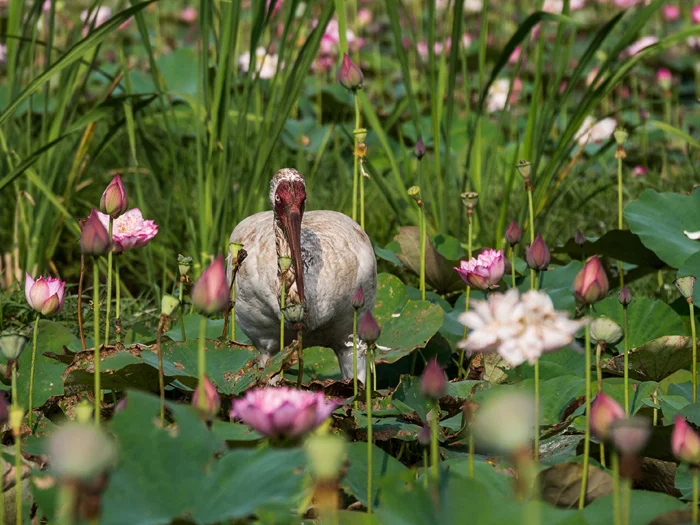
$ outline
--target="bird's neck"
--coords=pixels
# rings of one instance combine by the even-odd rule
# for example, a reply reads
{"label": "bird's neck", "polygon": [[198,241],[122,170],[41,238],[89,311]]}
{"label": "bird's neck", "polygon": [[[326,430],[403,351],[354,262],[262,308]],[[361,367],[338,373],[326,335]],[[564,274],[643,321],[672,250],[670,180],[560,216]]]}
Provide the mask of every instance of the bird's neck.
{"label": "bird's neck", "polygon": [[[278,263],[278,268],[277,272],[278,278],[278,296],[281,296],[282,281],[284,282],[285,290],[285,305],[300,302],[296,286],[296,271],[293,263],[283,275]],[[276,247],[278,262],[280,257],[287,257],[291,258],[292,255],[289,243],[279,220],[275,216],[274,221],[274,230]]]}

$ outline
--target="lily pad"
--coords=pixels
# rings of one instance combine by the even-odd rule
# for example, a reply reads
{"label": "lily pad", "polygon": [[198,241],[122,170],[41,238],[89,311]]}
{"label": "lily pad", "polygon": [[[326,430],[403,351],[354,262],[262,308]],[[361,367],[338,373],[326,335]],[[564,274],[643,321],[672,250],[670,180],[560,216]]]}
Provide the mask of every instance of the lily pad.
{"label": "lily pad", "polygon": [[[692,359],[691,351],[692,345],[691,338],[682,336],[665,336],[653,340],[636,348],[630,350],[629,359],[630,368],[629,373],[631,378],[647,381],[660,381],[672,373],[682,369],[690,367]],[[624,370],[624,356],[620,354],[605,362],[604,367],[606,371],[622,375]]]}
{"label": "lily pad", "polygon": [[606,256],[618,260],[637,265],[658,268],[662,267],[663,263],[656,254],[644,245],[639,237],[629,230],[610,230],[600,237],[592,241],[588,240],[580,247],[573,238],[569,239],[565,245],[554,249],[553,253],[565,253],[573,259],[579,259],[596,254]]}
{"label": "lily pad", "polygon": [[625,209],[624,216],[632,232],[638,235],[644,245],[652,251],[664,262],[674,268],[680,268],[689,257],[700,250],[700,242],[692,240],[685,235],[684,231],[700,231],[700,191],[695,191],[690,195],[684,195],[676,193],[661,193],[647,188],[638,199],[629,203]]}
{"label": "lily pad", "polygon": [[417,348],[424,348],[428,342],[438,331],[443,323],[444,312],[441,307],[427,301],[408,301],[401,312],[393,314],[381,327],[381,335],[376,344],[382,348],[377,350],[376,363],[393,363],[409,354]]}
{"label": "lily pad", "polygon": [[[367,482],[368,470],[367,443],[353,442],[347,446],[347,456],[349,464],[348,472],[340,484],[342,489],[366,506],[368,502]],[[372,498],[376,505],[379,497],[381,479],[387,476],[408,473],[408,468],[376,445],[372,445]]]}

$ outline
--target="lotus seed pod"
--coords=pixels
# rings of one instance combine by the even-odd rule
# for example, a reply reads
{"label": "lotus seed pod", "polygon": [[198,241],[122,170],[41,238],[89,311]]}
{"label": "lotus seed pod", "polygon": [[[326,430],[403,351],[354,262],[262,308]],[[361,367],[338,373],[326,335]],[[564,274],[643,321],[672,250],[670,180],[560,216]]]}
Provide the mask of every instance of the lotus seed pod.
{"label": "lotus seed pod", "polygon": [[287,256],[282,256],[278,258],[278,264],[280,269],[282,273],[288,271],[292,264],[292,258]]}
{"label": "lotus seed pod", "polygon": [[517,168],[522,178],[526,180],[530,179],[531,169],[531,165],[528,161],[524,160],[522,160],[517,164]]}
{"label": "lotus seed pod", "polygon": [[689,302],[693,301],[692,300],[696,278],[694,276],[688,275],[689,276],[680,277],[675,280],[674,284],[683,297]]}
{"label": "lotus seed pod", "polygon": [[476,192],[465,192],[461,194],[461,198],[464,205],[468,210],[472,210],[477,206],[479,194]]}
{"label": "lotus seed pod", "polygon": [[182,277],[186,277],[189,273],[192,267],[193,261],[192,257],[186,257],[180,254],[178,256],[178,265],[179,275]]}
{"label": "lotus seed pod", "polygon": [[177,298],[171,295],[166,294],[162,296],[161,305],[161,315],[168,317],[172,316],[174,312],[179,308],[180,302]]}
{"label": "lotus seed pod", "polygon": [[408,195],[418,203],[421,199],[421,191],[419,186],[411,186],[407,191]]}
{"label": "lotus seed pod", "polygon": [[0,336],[0,351],[5,359],[8,361],[13,361],[19,359],[27,343],[27,338],[18,334],[5,334]]}
{"label": "lotus seed pod", "polygon": [[71,480],[88,481],[105,472],[115,464],[117,456],[117,450],[113,440],[101,427],[97,427],[91,424],[69,423],[58,430],[50,437],[48,448],[51,470],[61,480]]}
{"label": "lotus seed pod", "polygon": [[303,321],[304,313],[304,309],[303,305],[299,304],[291,304],[283,309],[283,313],[284,317],[289,323],[294,324],[300,323]]}
{"label": "lotus seed pod", "polygon": [[332,480],[338,478],[346,458],[346,445],[345,441],[341,436],[332,434],[325,434],[321,435],[311,435],[305,442],[305,450],[313,476],[317,479],[322,480]]}
{"label": "lotus seed pod", "polygon": [[624,336],[622,328],[613,320],[607,317],[598,317],[592,321],[590,329],[591,331],[591,338],[594,343],[603,342],[607,345],[614,345],[621,341]]}

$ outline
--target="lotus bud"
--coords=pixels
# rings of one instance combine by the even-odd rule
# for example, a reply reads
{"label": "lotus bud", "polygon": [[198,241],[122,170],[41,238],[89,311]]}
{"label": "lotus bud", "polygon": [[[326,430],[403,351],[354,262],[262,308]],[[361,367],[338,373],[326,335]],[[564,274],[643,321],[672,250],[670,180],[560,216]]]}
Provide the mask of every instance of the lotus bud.
{"label": "lotus bud", "polygon": [[4,393],[0,393],[0,425],[3,425],[9,421],[9,405],[6,397]]}
{"label": "lotus bud", "polygon": [[381,332],[379,325],[371,312],[366,312],[360,320],[358,331],[358,334],[361,340],[370,345],[374,344],[379,339]]}
{"label": "lotus bud", "polygon": [[526,260],[529,268],[534,270],[543,271],[547,269],[551,259],[549,250],[540,233],[537,235],[533,243],[526,252]]}
{"label": "lotus bud", "polygon": [[574,242],[580,247],[581,247],[586,243],[586,239],[582,231],[578,230],[574,238]]}
{"label": "lotus bud", "polygon": [[241,243],[234,242],[230,242],[228,247],[231,258],[235,261],[244,245]]}
{"label": "lotus bud", "polygon": [[321,480],[333,480],[338,478],[341,470],[346,459],[346,446],[345,439],[338,435],[330,434],[313,435],[308,438],[305,443],[305,449],[309,464],[314,478]]}
{"label": "lotus bud", "polygon": [[76,405],[76,419],[79,423],[86,424],[90,423],[93,417],[94,411],[94,407],[92,403],[85,399],[84,398],[81,402]]}
{"label": "lotus bud", "polygon": [[103,213],[110,215],[114,220],[127,211],[128,207],[128,198],[119,174],[117,174],[103,192],[100,203],[100,208]]}
{"label": "lotus bud", "polygon": [[50,436],[48,448],[51,470],[57,478],[69,481],[76,480],[87,482],[104,473],[116,463],[117,451],[114,442],[104,429],[91,424],[69,423],[58,430]]}
{"label": "lotus bud", "polygon": [[172,316],[175,311],[177,310],[180,305],[180,301],[175,297],[171,295],[166,294],[162,296],[161,305],[161,315],[168,317]]}
{"label": "lotus bud", "polygon": [[354,309],[357,310],[361,309],[364,305],[364,294],[362,286],[359,286],[351,298],[351,303]]}
{"label": "lotus bud", "polygon": [[206,315],[210,315],[223,312],[229,304],[229,287],[223,262],[223,258],[220,254],[211,265],[203,271],[201,275],[194,284],[191,294],[192,304],[199,310]]}
{"label": "lotus bud", "polygon": [[630,304],[632,300],[632,296],[627,286],[623,286],[618,295],[618,300],[620,304],[624,307],[626,307]]}
{"label": "lotus bud", "polygon": [[421,388],[424,396],[435,401],[440,399],[445,395],[447,386],[447,378],[444,372],[438,363],[436,359],[432,359],[428,363],[425,368],[421,377]]}
{"label": "lotus bud", "polygon": [[64,289],[66,283],[57,278],[47,277],[40,277],[36,280],[32,279],[28,272],[25,272],[26,276],[25,281],[25,297],[28,303],[34,310],[43,315],[48,316],[52,316],[58,314],[62,308],[64,301]]}
{"label": "lotus bud", "polygon": [[657,81],[662,90],[666,92],[670,91],[672,86],[672,76],[671,71],[667,68],[661,68],[657,71],[656,78],[657,76]]}
{"label": "lotus bud", "polygon": [[577,300],[583,304],[587,305],[594,304],[605,297],[609,289],[609,282],[607,276],[598,256],[593,256],[588,261],[584,267],[577,275],[574,281],[574,294]]}
{"label": "lotus bud", "polygon": [[479,443],[488,445],[490,450],[494,450],[502,453],[516,453],[531,446],[534,435],[534,427],[532,423],[535,413],[535,406],[532,398],[519,392],[506,392],[495,394],[487,398],[476,413],[473,422],[473,429],[475,440]]}
{"label": "lotus bud", "polygon": [[363,80],[363,74],[361,70],[350,58],[347,54],[344,54],[341,65],[338,72],[337,79],[342,86],[349,90],[355,91],[362,88]]}
{"label": "lotus bud", "polygon": [[202,389],[199,387],[196,388],[192,398],[192,406],[195,408],[200,410],[207,419],[214,419],[219,412],[221,406],[220,397],[214,385],[206,375],[204,378],[204,401],[200,406],[200,393]]}
{"label": "lotus bud", "polygon": [[526,180],[530,180],[531,169],[531,165],[528,161],[524,160],[520,160],[518,164],[517,163],[517,168],[522,178]]}
{"label": "lotus bud", "polygon": [[96,209],[93,209],[82,228],[80,243],[82,253],[86,255],[96,256],[94,257],[105,255],[110,251],[112,243],[108,232],[100,220]]}
{"label": "lotus bud", "polygon": [[[353,134],[358,144],[361,144],[365,142],[367,135],[367,129],[363,128],[358,128],[353,131]],[[359,156],[364,157],[364,153],[363,155],[357,155]]]}
{"label": "lotus bud", "polygon": [[21,433],[21,428],[22,422],[24,418],[24,409],[18,406],[11,406],[9,414],[9,421],[10,427],[12,430],[13,434],[17,439]]}
{"label": "lotus bud", "polygon": [[522,235],[522,231],[519,226],[516,220],[513,220],[508,227],[505,234],[506,240],[511,247],[513,247],[519,243],[521,239]]}
{"label": "lotus bud", "polygon": [[183,278],[187,277],[193,265],[193,261],[192,257],[186,257],[178,253],[178,268],[180,277]]}
{"label": "lotus bud", "polygon": [[468,210],[472,210],[477,206],[479,194],[476,192],[465,192],[461,194],[461,198],[464,205]]}
{"label": "lotus bud", "polygon": [[429,447],[431,442],[431,429],[429,425],[425,423],[419,432],[417,440],[420,445],[424,448]]}
{"label": "lotus bud", "polygon": [[635,456],[643,449],[651,435],[652,429],[649,419],[642,417],[634,417],[627,419],[620,419],[613,422],[610,427],[610,436],[615,447],[622,456]]}
{"label": "lotus bud", "polygon": [[7,362],[18,360],[27,343],[27,338],[18,334],[6,334],[4,335],[0,335],[0,351]]}
{"label": "lotus bud", "polygon": [[426,148],[421,138],[419,138],[415,145],[414,150],[414,154],[419,161],[426,155]]}
{"label": "lotus bud", "polygon": [[695,432],[681,415],[676,415],[674,428],[671,439],[672,452],[678,460],[694,466],[700,466],[700,436]]}
{"label": "lotus bud", "polygon": [[283,314],[285,318],[289,323],[294,324],[300,323],[303,321],[304,313],[304,309],[303,305],[299,304],[291,304],[283,309]]}
{"label": "lotus bud", "polygon": [[682,296],[690,303],[692,300],[696,278],[691,275],[687,275],[689,276],[680,277],[675,280],[674,284]]}
{"label": "lotus bud", "polygon": [[278,258],[278,264],[281,272],[284,273],[288,271],[292,264],[292,258],[287,256],[282,256]]}
{"label": "lotus bud", "polygon": [[596,318],[592,321],[590,329],[591,331],[591,337],[594,343],[601,342],[605,343],[607,345],[614,345],[621,341],[624,335],[622,328],[615,322],[611,319],[605,316]]}
{"label": "lotus bud", "polygon": [[407,191],[408,195],[417,203],[420,205],[421,201],[421,191],[419,186],[414,185],[410,187]]}
{"label": "lotus bud", "polygon": [[613,422],[620,419],[624,419],[626,415],[624,409],[613,399],[600,391],[596,396],[591,405],[590,424],[593,435],[599,440],[604,441],[608,439],[610,434],[610,429]]}

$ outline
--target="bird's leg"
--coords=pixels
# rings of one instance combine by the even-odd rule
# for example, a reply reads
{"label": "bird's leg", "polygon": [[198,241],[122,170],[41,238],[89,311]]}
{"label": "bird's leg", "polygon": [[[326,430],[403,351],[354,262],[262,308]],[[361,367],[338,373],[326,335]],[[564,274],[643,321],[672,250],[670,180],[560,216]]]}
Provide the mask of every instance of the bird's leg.
{"label": "bird's leg", "polygon": [[235,284],[236,276],[243,262],[247,256],[246,250],[238,243],[230,243],[237,246],[232,261],[232,269],[231,282],[229,292],[231,299],[227,308],[224,320],[224,324],[222,338],[225,339],[228,331],[229,317],[231,321],[231,341],[238,346],[242,344],[235,342]]}
{"label": "bird's leg", "polygon": [[[344,342],[339,346],[333,348],[338,360],[341,373],[344,379],[352,379],[354,376],[354,363],[352,337],[351,335],[347,342]],[[357,379],[364,384],[366,379],[366,368],[365,363],[367,348],[363,341],[357,340]]]}

